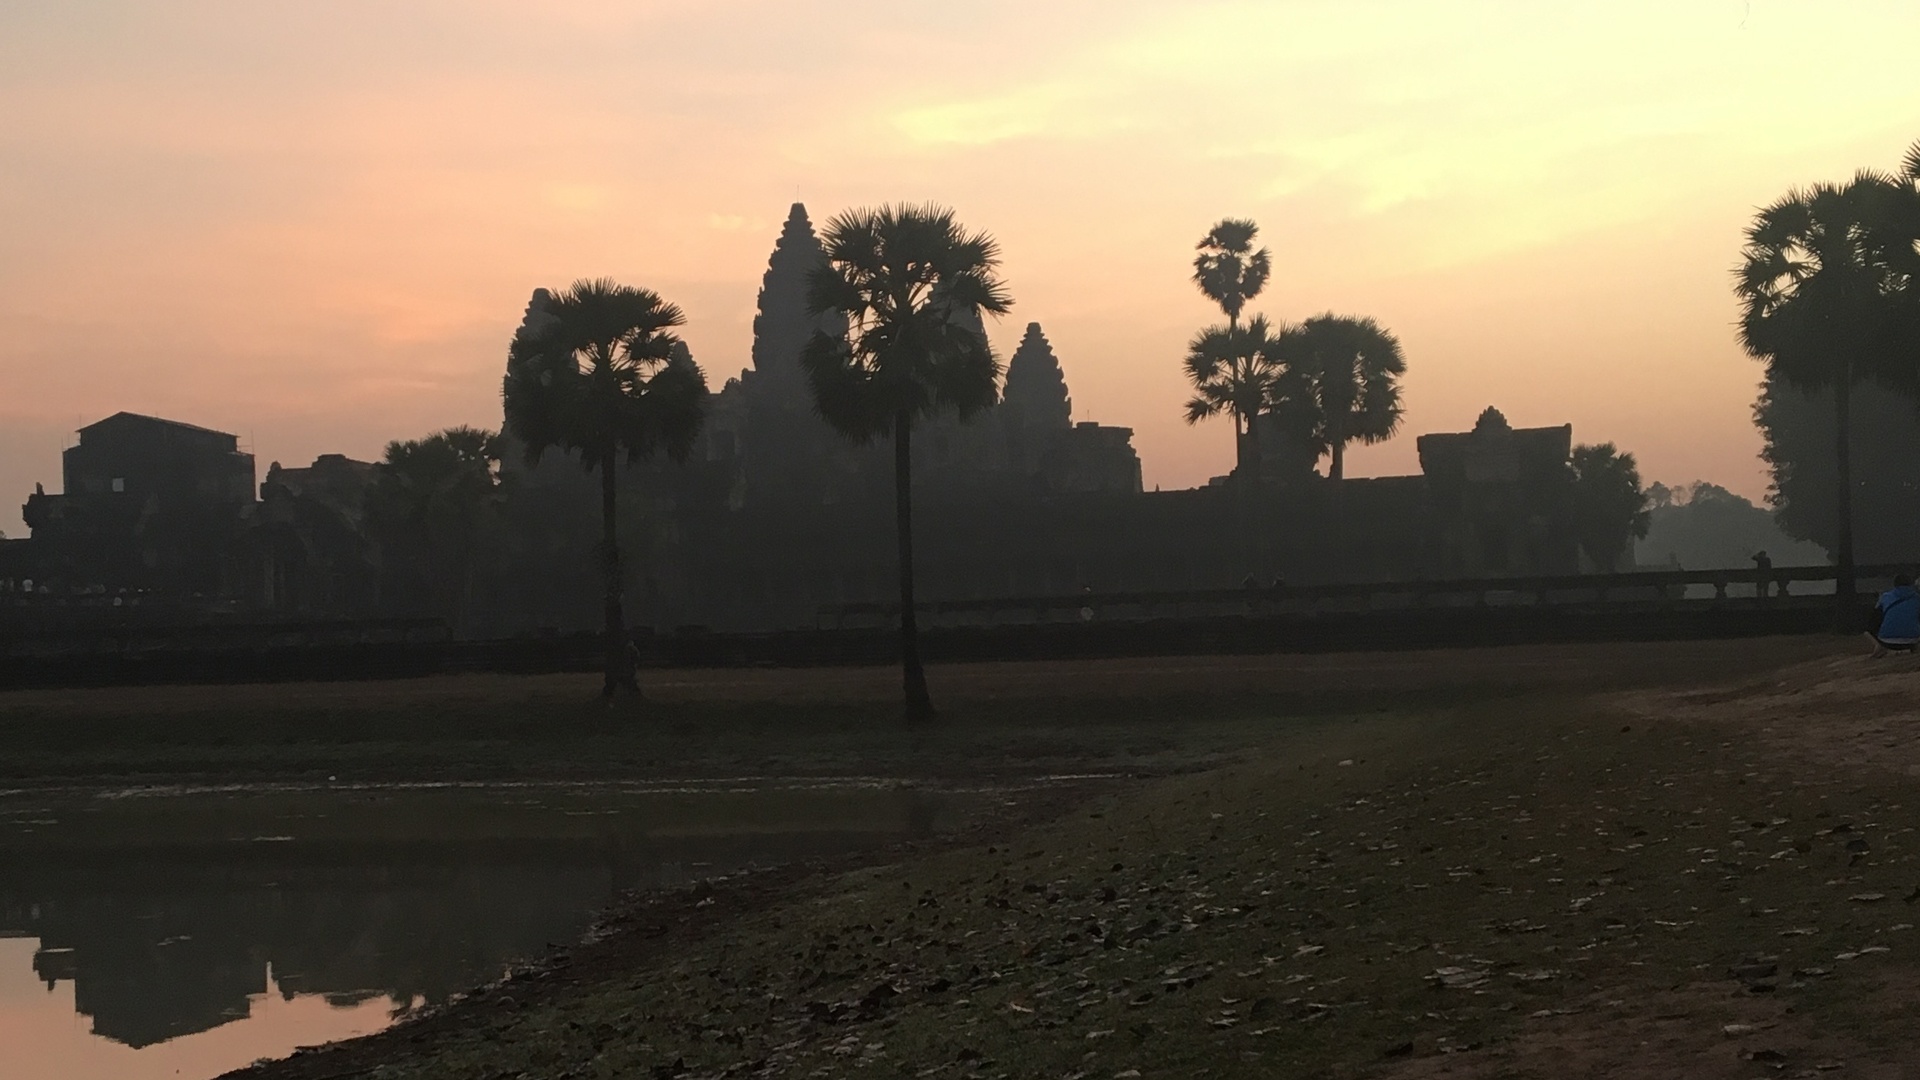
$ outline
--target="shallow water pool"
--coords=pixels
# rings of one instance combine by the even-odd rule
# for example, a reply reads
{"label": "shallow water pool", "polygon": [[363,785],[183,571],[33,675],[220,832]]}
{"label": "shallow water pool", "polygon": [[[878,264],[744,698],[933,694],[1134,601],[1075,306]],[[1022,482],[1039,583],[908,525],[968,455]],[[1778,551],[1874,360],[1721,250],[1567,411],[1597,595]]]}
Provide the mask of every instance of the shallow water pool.
{"label": "shallow water pool", "polygon": [[409,1011],[498,976],[511,965],[577,938],[607,904],[627,890],[669,887],[742,869],[837,853],[954,829],[1011,797],[1004,790],[923,788],[872,779],[629,784],[307,785],[0,792],[0,1076],[12,1080],[199,1080],[304,1046],[376,1031]]}

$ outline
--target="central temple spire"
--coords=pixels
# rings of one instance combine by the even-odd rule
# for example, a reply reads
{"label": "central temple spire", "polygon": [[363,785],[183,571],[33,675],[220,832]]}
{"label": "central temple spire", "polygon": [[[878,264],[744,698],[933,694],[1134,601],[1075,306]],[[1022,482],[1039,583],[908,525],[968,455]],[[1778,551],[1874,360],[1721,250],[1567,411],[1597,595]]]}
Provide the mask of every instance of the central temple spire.
{"label": "central temple spire", "polygon": [[803,204],[795,201],[771,256],[758,297],[758,309],[753,324],[752,368],[782,394],[805,394],[804,378],[799,363],[800,354],[821,320],[809,315],[806,304],[809,277],[813,270],[825,264],[825,255]]}
{"label": "central temple spire", "polygon": [[1060,429],[1070,426],[1071,401],[1060,364],[1039,323],[1028,323],[1024,336],[1009,362],[1006,372],[1004,399],[1006,407],[1018,415],[1019,423],[1034,429]]}

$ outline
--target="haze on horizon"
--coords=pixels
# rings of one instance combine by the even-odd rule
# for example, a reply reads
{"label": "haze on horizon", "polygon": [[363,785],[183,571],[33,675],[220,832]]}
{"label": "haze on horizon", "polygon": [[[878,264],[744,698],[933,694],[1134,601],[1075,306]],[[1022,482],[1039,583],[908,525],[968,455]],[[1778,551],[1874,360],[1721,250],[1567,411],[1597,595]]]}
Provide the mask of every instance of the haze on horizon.
{"label": "haze on horizon", "polygon": [[532,289],[602,274],[656,289],[688,310],[687,340],[716,388],[747,364],[756,288],[789,203],[804,200],[816,223],[850,205],[935,199],[1002,240],[1015,314],[990,330],[1004,356],[1030,319],[1046,326],[1073,389],[1075,417],[1134,427],[1149,486],[1191,486],[1232,466],[1227,424],[1184,424],[1183,344],[1218,313],[1188,282],[1193,242],[1220,216],[1254,217],[1275,257],[1275,278],[1252,309],[1289,321],[1325,310],[1375,317],[1401,337],[1409,362],[1403,436],[1351,454],[1350,476],[1415,471],[1414,434],[1463,429],[1490,403],[1518,424],[1574,423],[1576,438],[1634,451],[1648,481],[1712,480],[1756,499],[1766,488],[1749,411],[1761,371],[1736,345],[1730,275],[1751,210],[1795,186],[1893,164],[1920,132],[1909,50],[1920,37],[1920,6],[1875,0],[1538,5],[1517,0],[1219,3],[1125,0],[893,2],[558,2],[530,8],[488,0],[407,3],[75,0],[0,8],[0,531],[21,535],[18,507],[37,480],[55,491],[72,429],[124,408],[237,432],[265,466],[334,451],[374,459],[386,442],[461,423],[497,427],[504,349]]}

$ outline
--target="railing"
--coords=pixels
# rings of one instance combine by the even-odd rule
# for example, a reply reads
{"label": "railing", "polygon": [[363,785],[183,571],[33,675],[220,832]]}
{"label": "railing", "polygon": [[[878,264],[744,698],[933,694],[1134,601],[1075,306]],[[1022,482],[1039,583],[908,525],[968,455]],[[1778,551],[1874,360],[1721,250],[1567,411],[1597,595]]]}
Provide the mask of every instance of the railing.
{"label": "railing", "polygon": [[[1792,592],[1795,585],[1834,583],[1838,572],[1832,566],[1741,570],[1645,570],[1606,574],[1560,575],[1299,585],[1259,585],[1220,589],[1112,592],[919,602],[915,609],[929,624],[1050,621],[1063,615],[1070,620],[1181,618],[1225,614],[1276,615],[1453,606],[1688,604],[1760,603],[1815,595],[1814,591]],[[868,602],[821,606],[818,626],[835,628],[898,619],[898,603]],[[1901,564],[1858,566],[1856,576],[1861,585],[1878,585],[1909,569]],[[1712,588],[1712,597],[1689,595]]]}

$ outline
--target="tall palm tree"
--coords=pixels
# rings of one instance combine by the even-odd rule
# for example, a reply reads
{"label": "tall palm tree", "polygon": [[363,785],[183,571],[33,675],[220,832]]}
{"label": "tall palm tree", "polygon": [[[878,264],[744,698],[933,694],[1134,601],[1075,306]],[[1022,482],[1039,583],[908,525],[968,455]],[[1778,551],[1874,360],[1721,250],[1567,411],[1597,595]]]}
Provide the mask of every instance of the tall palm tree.
{"label": "tall palm tree", "polygon": [[1266,248],[1253,249],[1259,227],[1249,219],[1224,219],[1214,225],[1196,246],[1193,280],[1203,293],[1219,305],[1228,318],[1230,328],[1236,328],[1244,305],[1262,291],[1270,275],[1271,265],[1270,254]]}
{"label": "tall palm tree", "polygon": [[823,241],[827,261],[810,278],[808,305],[811,315],[833,315],[846,322],[843,336],[816,331],[801,356],[819,414],[844,435],[861,443],[891,436],[894,452],[901,646],[905,714],[910,721],[934,714],[918,649],[914,591],[911,497],[911,440],[915,421],[946,411],[965,417],[996,403],[1001,366],[984,335],[982,315],[1007,313],[1012,302],[997,273],[998,245],[986,232],[966,232],[949,209],[930,205],[851,210],[828,221]]}
{"label": "tall palm tree", "polygon": [[1892,246],[1885,242],[1890,214],[1900,207],[1898,185],[1890,178],[1864,172],[1845,185],[1824,184],[1791,193],[1759,212],[1748,228],[1735,288],[1743,308],[1739,335],[1748,353],[1769,363],[1770,371],[1803,392],[1832,391],[1835,412],[1837,484],[1836,528],[1837,600],[1844,621],[1856,590],[1852,512],[1851,401],[1853,387],[1861,379],[1878,375],[1899,381],[1889,361],[1901,315],[1898,297],[1903,289]]}
{"label": "tall palm tree", "polygon": [[1396,434],[1404,413],[1398,380],[1407,368],[1398,339],[1370,318],[1342,317],[1326,314],[1313,317],[1285,332],[1276,347],[1282,359],[1304,379],[1316,409],[1318,439],[1330,452],[1329,479],[1340,480],[1344,475],[1344,449],[1348,442],[1375,444]]}
{"label": "tall palm tree", "polygon": [[1221,307],[1228,320],[1227,326],[1206,329],[1190,343],[1184,366],[1197,394],[1187,404],[1188,424],[1225,412],[1231,416],[1235,435],[1235,476],[1251,478],[1259,468],[1254,423],[1279,372],[1268,355],[1270,336],[1263,319],[1258,336],[1242,332],[1239,318],[1246,304],[1263,290],[1272,269],[1268,249],[1254,247],[1259,228],[1251,220],[1226,218],[1216,223],[1197,244],[1193,280],[1202,293]]}
{"label": "tall palm tree", "polygon": [[1911,394],[1920,398],[1920,141],[1916,141],[1906,153],[1898,179],[1899,190],[1886,224],[1883,240],[1899,291],[1896,350],[1899,357],[1896,361],[1896,382],[1905,384]]}
{"label": "tall palm tree", "polygon": [[686,459],[704,419],[707,390],[704,376],[671,328],[685,323],[681,310],[652,291],[599,279],[581,281],[545,302],[544,318],[530,318],[511,344],[503,391],[506,430],[524,442],[529,463],[536,463],[549,447],[578,453],[583,466],[600,474],[605,632],[605,694],[610,697],[620,690],[639,691],[623,610],[623,581],[616,529],[617,461],[623,452],[630,463],[662,450],[675,461]]}
{"label": "tall palm tree", "polygon": [[1288,369],[1279,359],[1275,349],[1276,336],[1264,316],[1255,316],[1245,325],[1212,326],[1202,331],[1189,344],[1184,366],[1195,393],[1186,406],[1185,419],[1190,425],[1223,414],[1231,418],[1236,438],[1236,474],[1244,478],[1258,475],[1260,458],[1256,417],[1272,408],[1279,399],[1299,399]]}

